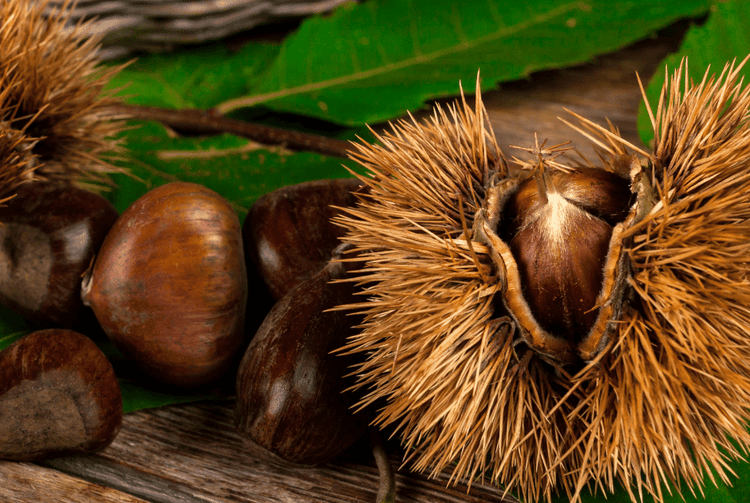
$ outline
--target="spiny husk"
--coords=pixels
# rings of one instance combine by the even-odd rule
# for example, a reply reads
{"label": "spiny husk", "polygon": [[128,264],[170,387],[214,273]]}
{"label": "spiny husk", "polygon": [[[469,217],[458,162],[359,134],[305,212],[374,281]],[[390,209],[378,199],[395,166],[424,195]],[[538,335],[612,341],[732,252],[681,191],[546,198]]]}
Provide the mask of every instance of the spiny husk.
{"label": "spiny husk", "polygon": [[[741,457],[750,443],[747,427],[750,416],[750,195],[750,129],[749,125],[750,89],[738,82],[741,65],[728,65],[717,78],[706,74],[699,84],[689,82],[685,61],[665,83],[656,113],[651,113],[656,146],[647,159],[656,200],[649,214],[628,232],[634,243],[629,253],[633,270],[630,283],[638,299],[620,322],[615,345],[600,363],[577,376],[583,399],[575,412],[589,425],[577,448],[581,457],[586,453],[598,463],[588,463],[579,483],[591,478],[609,489],[615,477],[624,482],[634,500],[646,492],[663,497],[662,483],[685,484],[691,492],[699,491],[705,476],[713,479],[712,468],[723,481],[729,481],[728,459]],[[599,129],[598,136],[618,140]]]}
{"label": "spiny husk", "polygon": [[521,489],[525,497],[535,500],[550,493],[568,467],[564,462],[553,468],[573,432],[564,407],[556,407],[564,391],[548,376],[545,362],[529,353],[521,359],[517,358],[515,326],[509,317],[496,313],[493,300],[503,287],[503,280],[493,268],[489,248],[472,237],[472,226],[484,202],[486,188],[507,178],[509,166],[497,146],[478,91],[474,110],[465,101],[450,108],[450,116],[438,106],[430,124],[399,122],[390,134],[379,137],[380,145],[360,145],[355,157],[370,173],[360,178],[370,189],[358,205],[336,221],[350,230],[345,239],[367,265],[360,277],[367,301],[346,308],[359,310],[365,317],[361,330],[342,351],[365,352],[368,357],[356,371],[360,387],[370,390],[360,405],[364,407],[385,398],[387,403],[375,419],[377,425],[394,427],[410,451],[414,468],[436,474],[452,464],[455,478],[472,477],[488,472],[496,482]]}
{"label": "spiny husk", "polygon": [[32,179],[32,171],[29,166],[29,156],[27,152],[32,146],[32,141],[20,132],[12,129],[4,128],[0,128],[0,159],[2,159],[2,167],[0,171],[0,204],[4,203],[13,196],[15,190],[19,185]]}
{"label": "spiny husk", "polygon": [[[639,201],[638,214],[618,238],[629,264],[625,282],[630,294],[608,326],[612,333],[592,361],[572,375],[528,348],[516,322],[493,300],[508,286],[492,246],[475,231],[492,186],[516,183],[494,139],[478,90],[474,110],[464,101],[450,108],[450,117],[438,106],[429,124],[401,121],[375,145],[360,145],[354,157],[369,172],[360,178],[368,187],[357,206],[335,221],[348,229],[347,240],[365,265],[356,278],[362,286],[363,302],[342,307],[365,315],[360,331],[342,350],[367,356],[357,369],[358,387],[368,391],[360,406],[380,405],[375,424],[394,429],[409,449],[412,466],[433,475],[450,468],[454,479],[485,477],[518,493],[526,501],[549,500],[560,487],[575,502],[585,487],[611,493],[619,480],[635,502],[648,493],[661,501],[665,490],[699,490],[705,476],[728,480],[728,461],[746,451],[750,441],[746,428],[750,413],[750,207],[749,130],[750,92],[737,82],[737,68],[729,67],[717,78],[706,78],[698,85],[683,81],[683,66],[666,83],[654,120],[656,144],[653,154],[634,149],[647,160],[637,167],[652,199]],[[634,147],[611,131],[584,120],[578,128],[602,148],[601,163],[615,170]]]}
{"label": "spiny husk", "polygon": [[[97,67],[96,52],[99,40],[86,34],[86,25],[69,23],[74,1],[67,0],[56,10],[48,0],[1,0],[0,8],[0,129],[23,132],[32,148],[19,150],[19,154],[28,156],[24,172],[36,178],[70,181],[91,188],[102,188],[110,184],[108,174],[120,170],[112,165],[113,156],[121,151],[115,136],[122,128],[122,123],[112,107],[117,101],[112,95],[103,92],[104,87],[119,68],[103,70]],[[0,169],[5,173],[4,178],[12,177],[12,170],[3,157]],[[0,187],[0,192],[7,193],[13,190],[11,184]]]}

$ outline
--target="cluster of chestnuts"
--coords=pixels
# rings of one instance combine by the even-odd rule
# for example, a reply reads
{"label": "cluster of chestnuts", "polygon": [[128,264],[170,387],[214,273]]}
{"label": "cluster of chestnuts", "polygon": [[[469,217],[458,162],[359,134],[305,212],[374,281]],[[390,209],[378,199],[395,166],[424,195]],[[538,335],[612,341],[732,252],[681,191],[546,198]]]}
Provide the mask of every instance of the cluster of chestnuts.
{"label": "cluster of chestnuts", "polygon": [[12,0],[0,3],[0,19],[5,20],[0,35],[0,303],[28,319],[38,329],[0,352],[0,459],[26,460],[102,449],[114,439],[122,424],[122,399],[117,377],[136,379],[178,392],[238,390],[237,426],[248,445],[277,459],[304,464],[322,463],[341,452],[362,435],[368,421],[351,413],[352,394],[342,394],[351,360],[329,354],[344,344],[353,318],[327,309],[351,302],[352,285],[331,283],[348,275],[343,264],[329,263],[342,230],[330,223],[334,205],[350,205],[357,181],[316,182],[281,190],[261,198],[252,209],[243,230],[234,208],[222,196],[198,184],[175,182],[150,190],[119,216],[111,202],[92,190],[112,185],[107,173],[123,171],[111,163],[122,151],[118,134],[124,126],[120,100],[104,88],[121,67],[99,68],[96,52],[101,36],[89,36],[90,22],[74,23],[74,2]]}
{"label": "cluster of chestnuts", "polygon": [[329,221],[338,211],[331,205],[348,206],[360,182],[352,179],[311,182],[278,190],[261,197],[252,208],[243,229],[229,203],[216,193],[196,183],[172,182],[147,192],[120,215],[104,197],[68,184],[37,182],[24,184],[0,212],[0,302],[45,328],[22,338],[0,353],[0,459],[28,459],[99,450],[114,440],[122,422],[122,400],[113,367],[92,339],[105,335],[148,383],[179,391],[215,388],[237,383],[236,423],[251,449],[272,460],[308,465],[326,462],[346,449],[364,434],[368,422],[363,414],[352,414],[353,394],[343,394],[350,360],[330,353],[344,345],[354,319],[331,309],[353,301],[353,284],[334,280],[347,278],[346,266],[334,259],[341,229]]}

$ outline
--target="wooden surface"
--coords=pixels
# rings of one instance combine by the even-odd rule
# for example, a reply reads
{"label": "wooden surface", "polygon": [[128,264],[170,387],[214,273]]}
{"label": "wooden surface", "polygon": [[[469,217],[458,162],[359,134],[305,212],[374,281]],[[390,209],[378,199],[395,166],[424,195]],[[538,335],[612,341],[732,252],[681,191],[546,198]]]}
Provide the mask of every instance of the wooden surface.
{"label": "wooden surface", "polygon": [[[153,503],[328,502],[374,502],[378,478],[375,465],[364,444],[352,450],[337,462],[310,469],[294,469],[268,464],[249,453],[233,429],[231,400],[172,406],[126,415],[122,431],[112,445],[94,456],[58,458],[40,464],[0,462],[0,502],[149,502]],[[506,145],[531,145],[535,134],[554,143],[574,139],[578,147],[590,154],[578,134],[570,131],[556,118],[565,114],[563,106],[602,124],[608,116],[628,140],[638,142],[635,121],[640,95],[635,76],[638,71],[644,80],[648,80],[663,57],[678,46],[683,29],[679,29],[667,36],[661,36],[600,58],[593,63],[566,70],[542,72],[525,81],[508,84],[483,96],[501,147],[510,155],[516,154]],[[400,502],[460,503],[513,501],[503,498],[501,489],[474,484],[468,494],[464,485],[446,487],[448,476],[433,480],[409,472],[407,466],[398,470],[397,483]]]}

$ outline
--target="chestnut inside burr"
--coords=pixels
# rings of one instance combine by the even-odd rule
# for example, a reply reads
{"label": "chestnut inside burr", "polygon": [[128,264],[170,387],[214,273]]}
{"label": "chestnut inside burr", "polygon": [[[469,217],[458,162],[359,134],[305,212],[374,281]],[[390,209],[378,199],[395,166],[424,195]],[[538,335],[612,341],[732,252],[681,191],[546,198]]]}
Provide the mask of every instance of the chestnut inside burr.
{"label": "chestnut inside burr", "polygon": [[523,181],[509,200],[505,208],[501,236],[508,243],[519,270],[524,297],[538,324],[547,332],[575,343],[581,341],[591,329],[598,317],[597,300],[604,280],[603,271],[610,244],[613,226],[624,220],[631,205],[632,196],[628,180],[603,169],[581,168],[568,172],[553,170],[545,166]]}

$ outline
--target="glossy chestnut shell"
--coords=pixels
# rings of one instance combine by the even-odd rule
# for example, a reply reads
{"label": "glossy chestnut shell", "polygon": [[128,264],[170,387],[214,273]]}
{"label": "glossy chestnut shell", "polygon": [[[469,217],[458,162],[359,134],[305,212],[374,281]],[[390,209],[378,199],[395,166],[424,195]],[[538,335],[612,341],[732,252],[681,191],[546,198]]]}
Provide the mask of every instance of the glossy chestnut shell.
{"label": "glossy chestnut shell", "polygon": [[92,307],[103,329],[125,356],[135,362],[145,375],[159,383],[186,388],[211,385],[235,368],[244,345],[244,319],[247,295],[247,278],[238,217],[227,201],[216,193],[198,184],[175,182],[151,190],[130,206],[117,221],[105,240],[90,274],[84,281],[83,300]]}
{"label": "glossy chestnut shell", "polygon": [[278,189],[262,196],[252,206],[243,225],[243,239],[249,269],[257,271],[273,300],[279,300],[295,285],[319,271],[329,260],[332,252],[340,243],[339,238],[344,234],[344,230],[331,222],[331,218],[340,213],[339,207],[353,206],[356,199],[353,193],[363,185],[358,179],[331,179],[311,181]]}
{"label": "glossy chestnut shell", "polygon": [[513,221],[507,240],[518,265],[524,296],[539,325],[551,334],[577,342],[589,332],[597,318],[596,302],[604,281],[604,267],[614,226],[625,219],[631,204],[630,181],[612,172],[593,168],[579,168],[569,172],[556,171],[536,173],[547,180],[541,188],[536,177],[526,178],[510,198],[506,213]]}
{"label": "glossy chestnut shell", "polygon": [[79,328],[87,320],[88,311],[83,305],[80,292],[81,278],[101,245],[107,233],[117,219],[118,214],[113,205],[102,196],[68,184],[45,182],[30,182],[19,187],[15,196],[0,209],[0,302],[20,314],[41,325]]}
{"label": "glossy chestnut shell", "polygon": [[354,288],[353,283],[330,283],[346,276],[342,263],[330,263],[316,274],[298,284],[275,304],[248,347],[237,374],[237,397],[235,420],[239,432],[256,451],[259,446],[275,458],[296,464],[313,465],[328,461],[345,450],[363,434],[367,423],[365,413],[353,413],[351,408],[356,400],[356,394],[343,391],[350,383],[346,377],[353,358],[331,353],[343,345],[357,319],[344,312],[328,310],[352,300]]}

